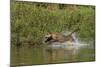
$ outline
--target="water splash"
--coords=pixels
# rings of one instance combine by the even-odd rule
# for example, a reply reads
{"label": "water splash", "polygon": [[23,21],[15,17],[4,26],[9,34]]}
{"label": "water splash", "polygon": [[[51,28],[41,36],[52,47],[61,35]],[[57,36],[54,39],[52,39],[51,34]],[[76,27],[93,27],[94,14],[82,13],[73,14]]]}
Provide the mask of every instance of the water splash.
{"label": "water splash", "polygon": [[[90,44],[85,43],[81,41],[79,41],[79,39],[76,35],[76,33],[73,33],[72,36],[73,37],[75,41],[73,42],[68,41],[61,43],[59,42],[55,42],[51,43],[52,44],[48,46],[49,48],[56,49],[74,49],[75,52],[78,52],[78,50],[85,47],[89,45]],[[72,32],[66,32],[64,33],[63,31],[63,35],[67,36],[68,35]]]}

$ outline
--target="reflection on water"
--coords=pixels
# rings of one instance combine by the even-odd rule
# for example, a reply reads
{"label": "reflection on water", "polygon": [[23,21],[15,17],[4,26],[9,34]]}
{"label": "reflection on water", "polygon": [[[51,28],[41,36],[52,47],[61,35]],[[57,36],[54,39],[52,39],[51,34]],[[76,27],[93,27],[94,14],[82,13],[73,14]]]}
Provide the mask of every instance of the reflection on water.
{"label": "reflection on water", "polygon": [[12,46],[11,51],[12,49],[11,54],[11,65],[29,65],[34,64],[32,65],[37,64],[42,64],[55,63],[70,62],[86,61],[93,61],[95,59],[95,55],[93,54],[95,54],[94,49],[95,51],[94,47],[91,46],[95,46],[91,44],[92,45],[89,45],[83,48],[77,50],[79,52],[75,54],[75,53],[72,52],[76,50],[73,49],[66,49],[66,50],[61,48],[57,49],[48,48],[46,45],[42,46],[35,46],[31,47],[33,46],[29,47],[28,45],[26,46],[22,46],[19,48],[18,48],[14,46]]}
{"label": "reflection on water", "polygon": [[[34,46],[31,45],[30,47],[28,43],[27,45],[24,44],[18,47],[14,46],[16,45],[11,45],[11,65],[32,65],[41,64],[56,63],[70,62],[74,62],[87,61],[94,61],[95,59],[95,46],[93,41],[90,41],[92,42],[88,44],[79,42],[77,38],[75,36],[74,34],[73,36],[76,41],[74,42],[66,42],[62,43],[56,42],[52,43],[51,45],[43,44],[39,46],[36,45]],[[73,45],[67,45],[69,44],[75,44]]]}

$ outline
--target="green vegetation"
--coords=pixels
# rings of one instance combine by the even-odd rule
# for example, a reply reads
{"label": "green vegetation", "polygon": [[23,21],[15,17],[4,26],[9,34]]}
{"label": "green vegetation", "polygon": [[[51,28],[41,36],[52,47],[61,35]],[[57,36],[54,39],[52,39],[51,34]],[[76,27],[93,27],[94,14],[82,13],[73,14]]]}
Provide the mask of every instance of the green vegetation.
{"label": "green vegetation", "polygon": [[80,30],[77,33],[80,38],[84,40],[89,41],[91,38],[93,41],[95,34],[94,36],[95,28],[95,15],[94,6],[84,6],[68,5],[52,4],[47,4],[39,3],[41,4],[35,3],[18,2],[13,1],[11,4],[11,28],[12,26],[11,31],[12,35],[11,36],[12,40],[12,44],[18,44],[15,42],[19,42],[16,40],[19,39],[19,41],[21,44],[28,43],[36,45],[38,45],[42,44],[42,40],[44,35],[48,32],[54,32],[57,31],[55,32],[69,31],[67,30],[71,31],[79,25]]}
{"label": "green vegetation", "polygon": [[[44,35],[48,33],[49,32],[60,32],[60,33],[64,31],[72,31],[76,28],[79,27],[79,30],[75,33],[77,33],[77,35],[80,39],[81,40],[86,42],[93,41],[92,43],[93,46],[96,44],[93,44],[93,43],[95,40],[95,8],[94,6],[90,6],[74,5],[57,4],[41,3],[24,2],[20,2],[12,0],[11,5],[11,63],[12,65],[27,64],[44,64],[45,62],[48,63],[48,61],[44,61],[44,55],[49,56],[48,54],[44,54],[45,48],[45,46],[41,47],[36,46],[39,45],[43,45],[43,43],[42,43]],[[80,49],[80,52],[75,57],[77,58],[73,60],[80,61],[92,61],[96,58],[94,57],[95,52],[94,47],[93,48],[92,50],[90,46],[89,47]],[[69,60],[68,59],[66,60],[61,60],[54,63],[61,62],[72,62],[72,60]],[[24,47],[18,48],[15,46],[20,46],[20,45]],[[36,45],[35,47],[33,46]]]}

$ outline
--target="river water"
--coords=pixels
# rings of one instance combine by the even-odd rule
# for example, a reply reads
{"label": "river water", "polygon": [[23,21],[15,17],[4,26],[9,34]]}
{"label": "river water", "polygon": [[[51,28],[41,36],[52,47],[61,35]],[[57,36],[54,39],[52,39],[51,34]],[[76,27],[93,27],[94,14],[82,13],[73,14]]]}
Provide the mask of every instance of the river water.
{"label": "river water", "polygon": [[73,46],[67,46],[68,42],[62,43],[58,43],[56,42],[51,45],[47,46],[49,45],[43,45],[45,44],[38,46],[33,46],[25,45],[18,47],[17,47],[14,45],[11,46],[11,65],[30,65],[45,64],[59,63],[63,63],[76,62],[92,61],[96,60],[95,59],[95,45],[92,41],[92,43],[83,43],[77,40],[77,39],[76,37],[76,42],[70,43],[75,45]]}

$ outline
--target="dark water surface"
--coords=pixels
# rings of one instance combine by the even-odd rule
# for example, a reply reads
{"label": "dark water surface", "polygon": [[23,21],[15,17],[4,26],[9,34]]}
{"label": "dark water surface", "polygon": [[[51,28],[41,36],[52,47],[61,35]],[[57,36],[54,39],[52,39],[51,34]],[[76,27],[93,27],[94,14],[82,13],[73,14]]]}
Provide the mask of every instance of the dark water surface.
{"label": "dark water surface", "polygon": [[11,65],[32,65],[41,64],[56,63],[70,62],[74,62],[89,61],[94,61],[95,59],[95,50],[94,45],[85,47],[78,50],[76,51],[78,51],[75,55],[75,52],[73,55],[73,50],[69,50],[57,49],[59,50],[51,49],[47,49],[46,46],[32,46],[26,45],[28,46],[23,46],[17,47],[13,45],[11,48]]}

